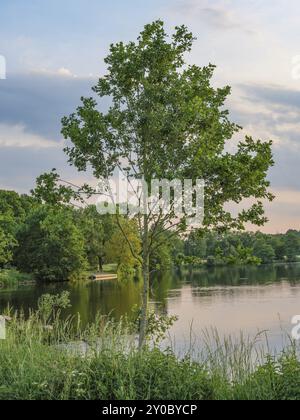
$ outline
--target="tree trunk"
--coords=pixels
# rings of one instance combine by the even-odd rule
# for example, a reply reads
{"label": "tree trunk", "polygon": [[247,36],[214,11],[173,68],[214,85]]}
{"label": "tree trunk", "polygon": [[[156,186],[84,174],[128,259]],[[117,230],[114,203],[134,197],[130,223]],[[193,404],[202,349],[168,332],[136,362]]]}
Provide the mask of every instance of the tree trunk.
{"label": "tree trunk", "polygon": [[103,272],[103,258],[102,256],[98,256],[98,272]]}
{"label": "tree trunk", "polygon": [[147,330],[148,312],[149,288],[149,251],[148,246],[149,248],[148,236],[149,232],[148,231],[148,224],[147,215],[144,218],[144,224],[143,247],[143,287],[142,304],[140,321],[139,342],[139,349],[141,350],[145,343],[146,334]]}

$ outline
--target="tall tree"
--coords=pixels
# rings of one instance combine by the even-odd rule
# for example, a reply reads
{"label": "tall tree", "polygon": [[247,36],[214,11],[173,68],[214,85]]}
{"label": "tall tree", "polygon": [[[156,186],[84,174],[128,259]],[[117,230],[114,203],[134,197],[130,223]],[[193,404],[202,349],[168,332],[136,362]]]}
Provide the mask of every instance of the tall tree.
{"label": "tall tree", "polygon": [[[224,103],[230,92],[230,87],[214,88],[211,83],[214,70],[213,64],[203,68],[185,63],[186,54],[191,51],[194,38],[185,26],[176,27],[173,35],[169,38],[161,20],[145,26],[136,42],[111,44],[109,55],[105,59],[107,74],[101,78],[93,91],[101,98],[110,97],[111,105],[107,112],[101,112],[95,98],[83,98],[76,112],[62,120],[62,134],[71,143],[65,150],[69,158],[69,162],[81,171],[91,167],[95,176],[108,178],[118,169],[130,180],[143,178],[150,189],[152,179],[182,180],[187,179],[204,179],[206,183],[204,228],[213,227],[222,230],[232,228],[241,229],[247,221],[261,226],[265,221],[262,199],[273,199],[268,190],[269,184],[265,176],[272,163],[271,142],[265,142],[248,137],[238,144],[236,153],[225,152],[225,145],[241,128],[229,120],[228,111],[224,109]],[[186,218],[174,222],[174,212],[170,211],[169,215],[161,214],[139,215],[140,236],[143,244],[141,254],[137,255],[132,248],[132,254],[143,266],[144,289],[140,331],[140,347],[144,344],[147,327],[149,284],[149,257],[167,230],[177,233],[186,230]],[[223,208],[229,202],[241,203],[244,198],[251,198],[255,201],[251,208],[245,209],[235,216]]]}

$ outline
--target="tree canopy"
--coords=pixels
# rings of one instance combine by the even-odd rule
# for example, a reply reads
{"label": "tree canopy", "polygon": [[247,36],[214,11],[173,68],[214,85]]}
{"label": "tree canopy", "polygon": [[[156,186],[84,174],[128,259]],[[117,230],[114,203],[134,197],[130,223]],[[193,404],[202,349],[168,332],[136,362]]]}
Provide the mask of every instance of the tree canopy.
{"label": "tree canopy", "polygon": [[37,279],[45,281],[65,281],[78,278],[83,270],[87,268],[86,255],[84,251],[84,239],[80,231],[73,222],[73,216],[70,211],[66,211],[54,209],[48,206],[43,206],[35,208],[28,216],[25,223],[18,232],[17,238],[19,246],[16,255],[15,260],[18,268],[27,273],[33,273]]}
{"label": "tree canopy", "polygon": [[[144,177],[149,184],[152,179],[204,179],[206,184],[204,226],[242,228],[247,221],[261,226],[266,221],[261,200],[274,198],[268,190],[269,183],[266,179],[267,171],[273,163],[270,141],[265,142],[248,137],[239,143],[236,153],[225,152],[225,146],[241,128],[229,120],[229,112],[223,107],[230,92],[230,86],[215,89],[211,82],[215,66],[211,65],[201,68],[195,65],[185,65],[185,55],[191,51],[194,38],[185,26],[176,27],[173,35],[169,38],[160,20],[146,26],[136,42],[120,43],[111,46],[110,53],[105,60],[107,73],[92,90],[101,98],[108,96],[113,104],[106,113],[99,111],[98,102],[93,98],[82,98],[82,103],[74,114],[64,118],[62,133],[72,143],[65,150],[69,157],[69,161],[82,171],[91,166],[96,177],[109,177],[117,168],[131,178]],[[239,204],[245,198],[252,198],[256,202],[248,209],[242,210],[237,217],[224,210],[224,205],[231,201]]]}

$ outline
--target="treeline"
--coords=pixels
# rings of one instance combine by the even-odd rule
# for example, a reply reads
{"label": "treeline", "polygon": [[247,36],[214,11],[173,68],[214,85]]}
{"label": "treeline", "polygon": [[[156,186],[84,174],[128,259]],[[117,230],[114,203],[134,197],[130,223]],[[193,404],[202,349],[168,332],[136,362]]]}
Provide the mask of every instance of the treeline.
{"label": "treeline", "polygon": [[[139,254],[141,250],[141,240],[138,233],[137,222],[120,216],[117,220],[115,215],[99,215],[94,205],[78,208],[66,203],[62,204],[56,197],[52,201],[50,196],[47,204],[32,195],[20,195],[15,192],[0,190],[0,269],[13,267],[22,272],[32,274],[36,280],[53,281],[64,281],[79,278],[91,271],[102,271],[105,264],[115,264],[120,277],[138,275],[140,268],[132,253]],[[193,232],[185,239],[172,236],[171,241],[166,232],[164,239],[150,256],[151,271],[166,269],[174,265],[196,265],[205,264],[209,266],[233,264],[256,264],[283,261],[292,262],[297,261],[300,254],[300,232],[291,230],[285,234],[269,235],[259,233],[229,233],[225,234]]]}
{"label": "treeline", "polygon": [[[79,278],[88,270],[102,270],[104,264],[115,263],[120,273],[129,274],[137,268],[129,248],[116,223],[115,216],[107,215],[102,216],[97,213],[95,205],[84,208],[76,208],[69,206],[43,204],[33,196],[19,195],[15,192],[1,190],[0,195],[0,269],[13,267],[23,272],[32,274],[37,280],[54,281],[64,281]],[[130,221],[122,218],[120,222],[134,250],[140,253],[140,244],[139,239],[134,221]]]}
{"label": "treeline", "polygon": [[186,263],[195,264],[205,263],[209,265],[236,264],[254,264],[261,263],[265,264],[279,261],[294,262],[298,261],[300,254],[300,232],[295,230],[290,230],[284,234],[264,234],[260,232],[252,233],[248,232],[219,234],[212,232],[203,235],[198,232],[193,232],[185,242],[184,247],[184,253],[177,256],[176,260],[178,264]]}
{"label": "treeline", "polygon": [[[51,281],[65,281],[81,278],[93,271],[102,271],[105,265],[114,264],[120,278],[138,275],[141,269],[133,255],[141,254],[142,247],[136,220],[130,220],[124,216],[106,215],[100,215],[97,211],[95,205],[80,207],[70,204],[72,196],[68,188],[60,187],[56,189],[53,184],[47,191],[47,203],[39,198],[39,183],[32,195],[20,195],[15,192],[0,190],[0,269],[6,269],[15,268],[21,272],[31,274],[36,280]],[[175,256],[184,249],[182,241],[178,238],[174,238],[170,241],[166,232],[165,238],[150,256],[150,267],[153,271],[170,267]]]}

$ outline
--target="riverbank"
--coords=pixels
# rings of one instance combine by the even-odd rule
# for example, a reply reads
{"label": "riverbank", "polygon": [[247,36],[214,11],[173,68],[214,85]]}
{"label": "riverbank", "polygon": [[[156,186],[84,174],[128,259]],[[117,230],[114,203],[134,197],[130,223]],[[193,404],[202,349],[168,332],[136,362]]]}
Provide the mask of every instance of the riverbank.
{"label": "riverbank", "polygon": [[[276,358],[267,354],[263,355],[259,365],[253,361],[251,345],[241,344],[232,348],[228,343],[211,352],[206,360],[192,361],[188,354],[179,360],[170,349],[163,351],[156,347],[146,348],[142,353],[136,349],[134,340],[127,340],[132,333],[130,325],[125,322],[116,323],[104,317],[98,317],[93,324],[81,331],[79,324],[73,329],[71,320],[60,321],[60,310],[68,306],[68,295],[53,297],[47,295],[40,301],[38,311],[32,313],[28,320],[10,313],[10,319],[7,325],[7,340],[0,340],[0,400],[120,400],[124,399],[137,400],[192,400],[300,400],[300,363],[293,348],[288,348]],[[74,345],[75,341],[85,343],[85,354]]]}
{"label": "riverbank", "polygon": [[[36,282],[33,274],[23,273],[15,269],[11,268],[12,269],[0,269],[0,289],[5,287],[21,285],[32,285],[36,284]],[[117,270],[117,264],[108,264],[103,266],[103,275],[115,274]],[[82,274],[82,280],[88,280],[96,273],[93,271],[87,271]],[[51,282],[55,284],[60,282]]]}
{"label": "riverbank", "polygon": [[119,352],[109,352],[96,355],[87,359],[56,350],[35,341],[30,345],[19,345],[13,348],[6,343],[0,346],[1,371],[0,386],[0,400],[141,400],[300,400],[300,364],[294,355],[285,356],[278,361],[271,359],[262,367],[242,381],[231,383],[229,378],[207,370],[205,365],[177,360],[174,355],[163,353],[156,349],[139,353],[123,354]]}
{"label": "riverbank", "polygon": [[35,283],[33,275],[22,273],[14,269],[1,269],[0,272],[0,287],[4,287],[13,286],[20,284],[35,284]]}

